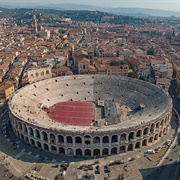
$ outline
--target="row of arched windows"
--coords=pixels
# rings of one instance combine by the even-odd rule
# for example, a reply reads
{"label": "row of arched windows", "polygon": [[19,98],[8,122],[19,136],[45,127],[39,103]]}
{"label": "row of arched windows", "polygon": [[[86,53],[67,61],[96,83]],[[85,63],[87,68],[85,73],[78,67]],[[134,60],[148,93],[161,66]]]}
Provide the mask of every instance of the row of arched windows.
{"label": "row of arched windows", "polygon": [[164,134],[167,129],[165,127],[163,131],[162,131],[158,134],[156,134],[147,139],[147,138],[141,141],[140,141],[126,145],[123,145],[118,148],[119,147],[103,148],[102,150],[97,148],[95,148],[92,150],[88,149],[84,149],[84,150],[79,148],[75,149],[71,148],[57,147],[53,145],[49,145],[48,143],[43,143],[39,141],[34,141],[36,140],[27,137],[17,131],[16,134],[27,143],[39,149],[46,150],[44,151],[49,151],[53,153],[57,153],[62,155],[66,155],[85,156],[99,156],[112,155],[122,153],[124,153],[128,151],[132,151],[148,145],[148,143],[151,143],[157,140]]}

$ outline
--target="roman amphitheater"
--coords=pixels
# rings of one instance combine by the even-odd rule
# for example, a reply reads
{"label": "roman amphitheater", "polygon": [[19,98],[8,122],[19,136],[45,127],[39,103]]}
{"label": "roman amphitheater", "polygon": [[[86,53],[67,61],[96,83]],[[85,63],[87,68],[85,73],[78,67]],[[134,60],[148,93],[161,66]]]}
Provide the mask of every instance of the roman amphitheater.
{"label": "roman amphitheater", "polygon": [[148,146],[160,140],[163,135],[167,133],[169,127],[172,111],[172,103],[170,98],[160,89],[154,85],[140,80],[117,76],[99,75],[79,75],[75,76],[68,76],[52,78],[34,83],[19,90],[13,95],[9,101],[9,113],[13,129],[16,135],[21,139],[32,146],[42,150],[63,155],[74,156],[80,156],[93,157],[104,156],[128,152]]}

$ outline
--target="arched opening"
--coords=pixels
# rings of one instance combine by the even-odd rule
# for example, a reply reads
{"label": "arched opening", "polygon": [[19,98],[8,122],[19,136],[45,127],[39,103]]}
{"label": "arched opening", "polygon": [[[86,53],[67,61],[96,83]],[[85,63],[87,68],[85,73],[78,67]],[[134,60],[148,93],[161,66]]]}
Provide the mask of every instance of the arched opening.
{"label": "arched opening", "polygon": [[97,136],[93,138],[93,144],[100,144],[100,137],[97,137]]}
{"label": "arched opening", "polygon": [[85,156],[91,157],[91,150],[87,149],[85,151]]}
{"label": "arched opening", "polygon": [[137,142],[135,145],[135,149],[139,149],[140,147],[140,142]]}
{"label": "arched opening", "polygon": [[67,143],[68,143],[72,144],[73,142],[73,140],[71,136],[67,136],[66,139]]}
{"label": "arched opening", "polygon": [[90,147],[89,146],[91,143],[91,136],[89,135],[85,135],[84,138],[84,142],[86,147]]}
{"label": "arched opening", "polygon": [[24,141],[24,136],[21,132],[20,134],[20,138]]}
{"label": "arched opening", "polygon": [[54,134],[50,133],[50,143],[51,143],[55,144],[56,140],[56,138]]}
{"label": "arched opening", "polygon": [[111,155],[113,155],[117,154],[117,148],[115,147],[114,146],[111,150]]}
{"label": "arched opening", "polygon": [[72,148],[68,148],[67,151],[67,155],[71,155],[72,157],[73,153],[73,149]]}
{"label": "arched opening", "polygon": [[18,129],[21,130],[22,130],[22,125],[19,121],[18,123]]}
{"label": "arched opening", "polygon": [[163,129],[163,134],[166,135],[166,128]]}
{"label": "arched opening", "polygon": [[147,135],[149,130],[149,129],[150,128],[146,127],[143,132],[143,135]]}
{"label": "arched opening", "polygon": [[159,129],[160,125],[159,121],[157,124],[156,122],[156,129]]}
{"label": "arched opening", "polygon": [[64,143],[64,137],[62,135],[58,135],[58,143]]}
{"label": "arched opening", "polygon": [[59,154],[64,155],[65,153],[65,152],[64,148],[60,147],[59,148]]}
{"label": "arched opening", "polygon": [[16,134],[19,138],[20,136],[19,131],[17,131]]}
{"label": "arched opening", "polygon": [[90,140],[85,140],[85,145],[87,148],[90,144],[91,143]]}
{"label": "arched opening", "polygon": [[153,137],[150,137],[149,139],[149,143],[153,143]]}
{"label": "arched opening", "polygon": [[45,75],[44,74],[43,70],[41,73],[41,76]]}
{"label": "arched opening", "polygon": [[51,146],[51,152],[56,153],[57,153],[57,148],[55,146]]}
{"label": "arched opening", "polygon": [[147,146],[147,139],[144,139],[142,143],[142,146]]}
{"label": "arched opening", "polygon": [[126,151],[126,147],[125,146],[121,146],[120,149],[120,153],[125,153]]}
{"label": "arched opening", "polygon": [[129,140],[134,139],[134,132],[133,132],[129,133],[129,135],[128,140],[131,141]]}
{"label": "arched opening", "polygon": [[29,135],[33,137],[34,137],[34,133],[32,128],[30,126],[29,129]]}
{"label": "arched opening", "polygon": [[161,121],[161,126],[165,125],[164,124],[164,120]]}
{"label": "arched opening", "polygon": [[126,135],[124,132],[122,135],[121,133],[120,140],[121,141],[126,141],[127,136]]}
{"label": "arched opening", "polygon": [[91,139],[91,136],[90,135],[86,135],[85,134],[84,139]]}
{"label": "arched opening", "polygon": [[76,155],[78,156],[82,156],[82,150],[80,149],[76,149]]}
{"label": "arched opening", "polygon": [[36,144],[36,145],[38,149],[42,149],[42,147],[41,143],[37,141]]}
{"label": "arched opening", "polygon": [[34,147],[35,147],[35,141],[32,139],[30,139],[30,145]]}
{"label": "arched opening", "polygon": [[44,144],[44,149],[45,151],[49,151],[49,146],[46,144]]}
{"label": "arched opening", "polygon": [[48,141],[48,137],[47,133],[43,131],[42,134],[43,141]]}
{"label": "arched opening", "polygon": [[117,135],[113,135],[111,139],[111,142],[114,143],[118,142],[118,136]]}
{"label": "arched opening", "polygon": [[98,149],[94,149],[94,151],[93,155],[95,156],[99,156],[100,154],[100,150]]}
{"label": "arched opening", "polygon": [[138,130],[136,134],[136,137],[141,137],[142,135],[142,130]]}
{"label": "arched opening", "polygon": [[103,143],[109,143],[109,137],[108,136],[104,136],[103,139]]}
{"label": "arched opening", "polygon": [[128,149],[128,151],[133,151],[133,144],[129,144]]}
{"label": "arched opening", "polygon": [[25,137],[25,141],[28,145],[29,143],[29,139],[26,135]]}
{"label": "arched opening", "polygon": [[75,143],[80,144],[82,143],[82,138],[80,137],[75,137]]}
{"label": "arched opening", "polygon": [[155,130],[155,124],[153,124],[155,123],[151,124],[150,131],[152,134]]}
{"label": "arched opening", "polygon": [[157,139],[158,141],[158,135],[157,133],[154,137],[155,142]]}
{"label": "arched opening", "polygon": [[102,155],[105,156],[109,154],[109,152],[108,148],[105,148],[104,150],[103,148]]}
{"label": "arched opening", "polygon": [[39,130],[35,129],[35,138],[40,139],[40,134]]}
{"label": "arched opening", "polygon": [[162,130],[159,134],[159,137],[162,137]]}
{"label": "arched opening", "polygon": [[26,135],[28,132],[26,124],[23,124],[24,132]]}

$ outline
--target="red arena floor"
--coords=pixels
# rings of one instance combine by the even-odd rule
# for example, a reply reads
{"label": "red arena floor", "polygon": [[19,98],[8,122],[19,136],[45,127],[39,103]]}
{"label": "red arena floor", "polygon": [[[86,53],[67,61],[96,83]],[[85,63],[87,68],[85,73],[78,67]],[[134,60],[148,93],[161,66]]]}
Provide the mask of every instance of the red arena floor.
{"label": "red arena floor", "polygon": [[68,102],[61,102],[52,107],[45,111],[47,111],[49,117],[55,121],[59,122],[59,123],[77,126],[90,126],[92,125],[94,120],[95,120],[95,104],[91,102],[79,101],[72,102],[70,101]]}

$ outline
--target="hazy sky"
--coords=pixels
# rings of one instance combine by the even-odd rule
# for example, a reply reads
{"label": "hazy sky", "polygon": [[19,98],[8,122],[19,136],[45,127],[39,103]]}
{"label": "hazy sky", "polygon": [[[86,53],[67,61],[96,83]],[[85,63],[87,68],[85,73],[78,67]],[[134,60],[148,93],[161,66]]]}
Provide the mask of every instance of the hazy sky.
{"label": "hazy sky", "polygon": [[31,3],[34,4],[47,4],[51,3],[58,4],[65,3],[65,4],[69,3],[74,4],[86,4],[99,6],[118,7],[131,7],[142,8],[159,9],[172,10],[176,11],[180,11],[180,0],[0,0],[0,4],[5,4],[9,3],[16,4],[20,3],[23,4],[27,4]]}

